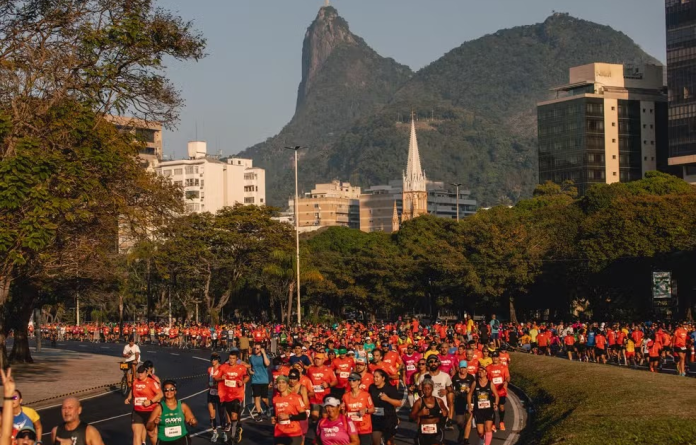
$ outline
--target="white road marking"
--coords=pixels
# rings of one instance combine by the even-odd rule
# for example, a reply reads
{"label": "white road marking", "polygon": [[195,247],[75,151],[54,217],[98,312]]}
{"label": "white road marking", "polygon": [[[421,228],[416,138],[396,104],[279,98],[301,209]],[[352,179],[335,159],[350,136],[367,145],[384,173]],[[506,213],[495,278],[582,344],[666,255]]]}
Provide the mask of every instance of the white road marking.
{"label": "white road marking", "polygon": [[175,353],[170,353],[170,354],[175,356],[179,356],[181,354]]}
{"label": "white road marking", "polygon": [[511,445],[515,443],[519,440],[519,432],[525,427],[524,420],[522,414],[522,410],[520,409],[521,403],[519,399],[516,394],[510,391],[508,394],[512,407],[513,413],[515,420],[515,424],[513,428],[503,445]]}
{"label": "white road marking", "polygon": [[[94,395],[87,397],[78,399],[81,401],[86,400],[87,400],[103,396],[111,393],[120,391],[119,389],[115,389],[115,390],[106,391],[106,392],[100,394]],[[42,411],[53,408],[62,406],[62,402],[61,404],[58,404],[38,409],[35,411]]]}
{"label": "white road marking", "polygon": [[192,358],[208,362],[211,360],[203,358],[200,357],[192,356]]}

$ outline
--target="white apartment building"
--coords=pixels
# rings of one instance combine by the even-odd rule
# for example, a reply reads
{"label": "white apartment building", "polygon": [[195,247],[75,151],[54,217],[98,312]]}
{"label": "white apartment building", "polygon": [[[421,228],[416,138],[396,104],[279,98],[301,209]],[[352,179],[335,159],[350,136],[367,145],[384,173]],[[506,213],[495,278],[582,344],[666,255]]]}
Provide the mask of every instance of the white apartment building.
{"label": "white apartment building", "polygon": [[194,141],[188,143],[188,159],[161,162],[157,169],[157,173],[168,178],[175,184],[180,185],[183,189],[183,196],[187,213],[196,212],[206,212],[215,213],[224,207],[233,206],[238,203],[249,205],[265,205],[265,170],[254,166],[251,159],[235,158],[229,158],[226,162],[213,157],[207,156],[207,146],[205,141]]}

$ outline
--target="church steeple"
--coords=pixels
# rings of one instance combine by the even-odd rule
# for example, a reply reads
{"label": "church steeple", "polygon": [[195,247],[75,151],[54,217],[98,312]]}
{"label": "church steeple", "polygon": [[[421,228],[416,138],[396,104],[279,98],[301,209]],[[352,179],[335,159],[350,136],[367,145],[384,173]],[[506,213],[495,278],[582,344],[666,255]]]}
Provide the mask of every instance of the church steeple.
{"label": "church steeple", "polygon": [[426,178],[425,173],[421,167],[415,124],[414,112],[412,115],[408,155],[407,168],[403,178],[403,191],[426,191]]}

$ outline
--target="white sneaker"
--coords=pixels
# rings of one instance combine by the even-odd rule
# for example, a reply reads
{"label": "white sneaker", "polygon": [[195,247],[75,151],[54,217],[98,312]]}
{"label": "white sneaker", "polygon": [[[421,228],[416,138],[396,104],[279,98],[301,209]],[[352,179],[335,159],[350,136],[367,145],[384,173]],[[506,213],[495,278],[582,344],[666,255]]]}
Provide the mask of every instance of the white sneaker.
{"label": "white sneaker", "polygon": [[227,433],[225,432],[223,432],[222,435],[222,441],[223,443],[227,443],[228,439]]}
{"label": "white sneaker", "polygon": [[218,430],[214,430],[210,440],[214,443],[218,441],[219,435],[217,431]]}

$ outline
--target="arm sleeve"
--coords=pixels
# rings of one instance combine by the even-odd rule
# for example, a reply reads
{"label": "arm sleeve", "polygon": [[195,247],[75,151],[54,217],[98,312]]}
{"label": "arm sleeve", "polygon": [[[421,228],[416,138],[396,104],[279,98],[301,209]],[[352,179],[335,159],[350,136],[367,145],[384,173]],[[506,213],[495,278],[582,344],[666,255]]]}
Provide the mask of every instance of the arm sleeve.
{"label": "arm sleeve", "polygon": [[292,421],[299,421],[306,420],[307,418],[307,412],[305,411],[303,411],[299,413],[294,415],[292,415],[288,418]]}

